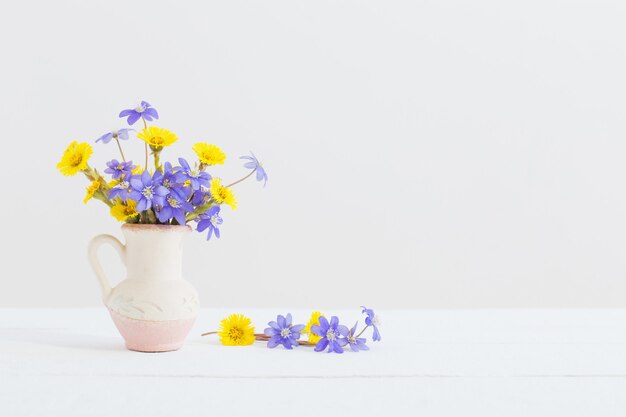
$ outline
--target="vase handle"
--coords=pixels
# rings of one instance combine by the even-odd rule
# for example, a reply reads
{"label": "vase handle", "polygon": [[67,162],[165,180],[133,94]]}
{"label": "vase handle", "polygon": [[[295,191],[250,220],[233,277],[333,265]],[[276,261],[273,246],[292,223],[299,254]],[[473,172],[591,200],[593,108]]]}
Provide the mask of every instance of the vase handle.
{"label": "vase handle", "polygon": [[90,242],[88,248],[88,258],[92,268],[94,271],[99,281],[105,303],[107,297],[111,291],[111,287],[102,267],[98,257],[98,250],[101,245],[108,244],[112,246],[119,254],[123,264],[126,264],[125,256],[126,252],[126,248],[116,237],[106,234],[102,234],[93,238]]}

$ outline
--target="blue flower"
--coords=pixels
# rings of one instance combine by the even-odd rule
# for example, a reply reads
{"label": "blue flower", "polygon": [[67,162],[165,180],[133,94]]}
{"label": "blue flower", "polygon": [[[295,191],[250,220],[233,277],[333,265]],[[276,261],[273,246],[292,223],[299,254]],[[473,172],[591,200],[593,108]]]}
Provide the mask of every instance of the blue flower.
{"label": "blue flower", "polygon": [[139,212],[149,209],[154,205],[163,206],[165,202],[164,196],[168,195],[169,191],[152,178],[147,170],[140,175],[133,175],[130,179],[130,198],[137,202],[136,211]]}
{"label": "blue flower", "polygon": [[268,348],[273,348],[281,344],[287,349],[291,349],[296,346],[298,346],[298,340],[300,337],[300,332],[304,329],[305,325],[301,324],[296,325],[292,325],[292,317],[289,312],[286,317],[279,315],[277,317],[277,321],[271,321],[268,323],[269,327],[264,330],[264,334],[270,337],[268,344]]}
{"label": "blue flower", "polygon": [[243,166],[249,169],[256,170],[256,177],[257,181],[264,181],[264,187],[268,179],[267,173],[265,171],[263,167],[254,154],[251,151],[251,156],[241,156],[240,159],[246,159],[251,162],[246,162]]}
{"label": "blue flower", "polygon": [[122,177],[128,178],[132,175],[132,171],[134,167],[132,164],[132,161],[124,162],[119,162],[115,159],[114,159],[106,163],[107,167],[104,172],[112,175],[112,179],[118,179]]}
{"label": "blue flower", "polygon": [[211,176],[207,172],[192,170],[190,166],[187,161],[183,158],[179,158],[180,167],[178,167],[180,172],[185,175],[186,179],[190,181],[191,187],[194,191],[200,189],[200,186],[210,187]]}
{"label": "blue flower", "polygon": [[120,197],[122,201],[126,201],[129,195],[129,190],[130,184],[128,181],[122,180],[114,187],[113,187],[109,193],[108,198],[109,200],[114,198],[116,197]]}
{"label": "blue flower", "polygon": [[200,214],[197,226],[197,231],[202,232],[208,228],[209,229],[207,239],[208,240],[211,238],[212,234],[215,234],[216,238],[220,238],[220,229],[217,227],[223,223],[223,219],[219,216],[220,210],[220,206],[212,206],[206,213]]}
{"label": "blue flower", "polygon": [[172,168],[172,165],[168,162],[165,161],[162,174],[157,171],[155,174],[155,178],[159,183],[170,191],[170,192],[175,194],[182,199],[188,199],[191,193],[191,189],[183,185],[186,180],[186,176],[183,173]]}
{"label": "blue flower", "polygon": [[371,326],[373,327],[373,338],[372,336],[373,341],[380,341],[381,337],[378,328],[379,324],[380,325],[378,317],[372,309],[368,309],[364,306],[360,306],[364,309],[361,312],[367,315],[365,322],[368,327]]}
{"label": "blue flower", "polygon": [[339,320],[337,316],[332,316],[330,322],[323,316],[319,316],[319,325],[311,325],[311,332],[318,336],[322,337],[317,343],[314,350],[318,352],[324,351],[328,346],[328,353],[334,352],[337,353],[343,353],[344,351],[342,346],[346,345],[347,341],[346,336],[348,335],[349,331],[347,327],[339,324]]}
{"label": "blue flower", "polygon": [[127,117],[127,123],[132,126],[135,122],[141,118],[143,118],[148,121],[159,118],[158,112],[146,101],[142,101],[138,106],[132,109],[126,109],[119,113],[119,118]]}
{"label": "blue flower", "polygon": [[353,327],[349,332],[347,339],[348,344],[352,350],[352,351],[357,352],[360,350],[369,350],[369,348],[366,344],[366,338],[361,338],[356,335],[356,331],[358,323],[358,320]]}
{"label": "blue flower", "polygon": [[117,139],[126,140],[130,137],[129,136],[128,132],[134,129],[124,128],[123,129],[115,130],[107,133],[102,136],[95,141],[97,142],[101,141],[105,144],[109,143],[112,139]]}
{"label": "blue flower", "polygon": [[165,223],[173,218],[181,225],[186,224],[186,213],[193,212],[195,208],[188,202],[175,193],[169,193],[165,198],[163,204],[160,205],[157,210],[157,217],[161,223]]}

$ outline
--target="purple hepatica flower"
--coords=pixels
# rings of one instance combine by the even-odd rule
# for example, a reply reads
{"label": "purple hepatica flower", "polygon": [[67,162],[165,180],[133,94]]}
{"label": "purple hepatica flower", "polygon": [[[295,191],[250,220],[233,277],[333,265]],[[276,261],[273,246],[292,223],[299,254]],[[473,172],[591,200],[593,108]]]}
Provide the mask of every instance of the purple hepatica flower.
{"label": "purple hepatica flower", "polygon": [[152,178],[147,170],[140,175],[133,175],[130,179],[130,188],[131,186],[130,198],[137,202],[136,211],[139,212],[149,209],[154,205],[163,206],[165,202],[164,196],[165,196],[169,193],[168,189],[162,186],[159,182]]}
{"label": "purple hepatica flower", "polygon": [[166,196],[162,205],[158,211],[157,216],[160,222],[164,223],[173,218],[181,225],[186,224],[186,213],[194,211],[194,207],[183,198],[182,198],[175,193],[171,193]]}
{"label": "purple hepatica flower", "polygon": [[281,344],[287,349],[291,349],[296,346],[298,346],[298,340],[300,337],[300,333],[304,328],[305,326],[301,324],[296,325],[292,325],[292,317],[289,312],[286,317],[279,315],[277,317],[277,321],[271,321],[268,323],[269,327],[264,330],[264,334],[270,337],[268,344],[268,348],[273,348]]}
{"label": "purple hepatica flower", "polygon": [[131,177],[133,168],[132,161],[124,162],[119,162],[115,159],[114,159],[106,163],[107,167],[104,172],[112,175],[112,179],[118,179],[122,177],[127,178]]}
{"label": "purple hepatica flower", "polygon": [[210,187],[211,176],[207,172],[192,170],[190,166],[187,161],[183,158],[179,158],[178,160],[180,164],[180,172],[185,175],[186,180],[189,180],[191,184],[191,188],[195,191],[200,189],[200,186],[203,186],[207,188]]}
{"label": "purple hepatica flower", "polygon": [[360,350],[369,350],[369,348],[366,344],[366,339],[355,336],[358,323],[358,320],[350,331],[347,337],[347,341],[352,351],[357,352]]}
{"label": "purple hepatica flower", "polygon": [[160,172],[155,173],[155,181],[158,177],[158,182],[172,193],[176,194],[179,198],[187,200],[191,193],[191,190],[183,185],[187,178],[182,172],[176,171],[174,170],[169,162],[165,162],[164,167],[163,174],[159,173]]}
{"label": "purple hepatica flower", "polygon": [[124,128],[123,129],[115,130],[107,133],[102,136],[95,141],[97,142],[101,141],[105,144],[109,143],[112,139],[116,139],[127,140],[129,137],[129,131],[133,130],[134,129]]}
{"label": "purple hepatica flower", "polygon": [[133,109],[126,109],[119,113],[119,118],[127,117],[127,123],[132,126],[135,122],[141,118],[143,118],[148,121],[159,118],[158,112],[146,101],[142,101],[138,106]]}
{"label": "purple hepatica flower", "polygon": [[267,174],[261,164],[256,157],[251,151],[251,156],[241,156],[240,159],[246,159],[251,162],[246,162],[243,166],[246,168],[256,170],[256,177],[257,181],[264,181],[264,187],[268,179]]}
{"label": "purple hepatica flower", "polygon": [[193,192],[192,200],[191,201],[194,206],[199,206],[205,203],[205,201],[211,198],[210,188],[207,187],[203,185],[200,185],[199,189]]}
{"label": "purple hepatica flower", "polygon": [[380,341],[381,337],[378,328],[379,324],[380,325],[378,317],[372,309],[368,309],[364,306],[360,306],[363,308],[362,313],[368,314],[367,315],[365,322],[367,326],[372,326],[374,330],[373,333],[373,338],[372,336],[373,341]]}
{"label": "purple hepatica flower", "polygon": [[219,216],[220,210],[220,206],[212,206],[206,213],[200,214],[197,226],[197,231],[202,232],[208,228],[209,229],[207,237],[208,241],[211,237],[214,233],[216,238],[220,238],[220,229],[217,227],[223,223],[223,219]]}
{"label": "purple hepatica flower", "polygon": [[347,327],[339,324],[338,316],[332,316],[330,323],[324,316],[320,316],[319,321],[320,325],[315,325],[311,326],[311,332],[318,336],[322,337],[316,345],[314,350],[318,352],[325,350],[328,346],[328,353],[334,352],[339,353],[344,353],[343,347],[347,342],[346,336],[348,335],[349,331]]}
{"label": "purple hepatica flower", "polygon": [[120,197],[122,201],[126,201],[129,195],[129,189],[130,185],[128,181],[122,180],[116,186],[112,188],[108,196],[109,200],[114,198],[116,197]]}

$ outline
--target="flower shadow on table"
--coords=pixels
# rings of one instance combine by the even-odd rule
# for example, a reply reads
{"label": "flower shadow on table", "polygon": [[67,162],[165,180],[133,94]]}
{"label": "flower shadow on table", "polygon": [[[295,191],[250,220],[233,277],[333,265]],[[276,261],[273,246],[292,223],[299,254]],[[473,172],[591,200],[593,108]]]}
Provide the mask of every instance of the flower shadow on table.
{"label": "flower shadow on table", "polygon": [[54,347],[84,350],[125,351],[126,349],[123,341],[120,337],[70,333],[55,329],[43,329],[29,328],[25,329],[17,328],[12,329],[4,329],[0,340],[29,343]]}

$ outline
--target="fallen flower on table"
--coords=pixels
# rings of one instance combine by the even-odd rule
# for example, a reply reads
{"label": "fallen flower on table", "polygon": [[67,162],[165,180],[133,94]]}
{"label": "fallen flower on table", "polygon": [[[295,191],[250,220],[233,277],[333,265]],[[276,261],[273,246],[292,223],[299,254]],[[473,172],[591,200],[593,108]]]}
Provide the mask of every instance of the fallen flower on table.
{"label": "fallen flower on table", "polygon": [[[380,322],[373,310],[362,306],[362,314],[366,314],[365,326],[357,335],[358,320],[350,330],[345,325],[339,324],[338,316],[332,316],[330,322],[320,311],[313,312],[307,326],[300,324],[293,324],[291,312],[284,316],[278,315],[276,320],[268,322],[268,326],[263,333],[254,333],[254,328],[250,319],[242,314],[232,314],[222,320],[218,331],[206,332],[200,336],[218,334],[223,345],[228,346],[245,346],[250,345],[255,341],[267,342],[267,348],[273,348],[282,344],[284,348],[290,350],[298,346],[314,346],[315,352],[342,353],[349,347],[351,351],[356,352],[369,350],[366,337],[361,337],[368,328],[373,327],[373,341],[381,341],[379,329]],[[302,334],[308,335],[308,341],[299,340]]]}

